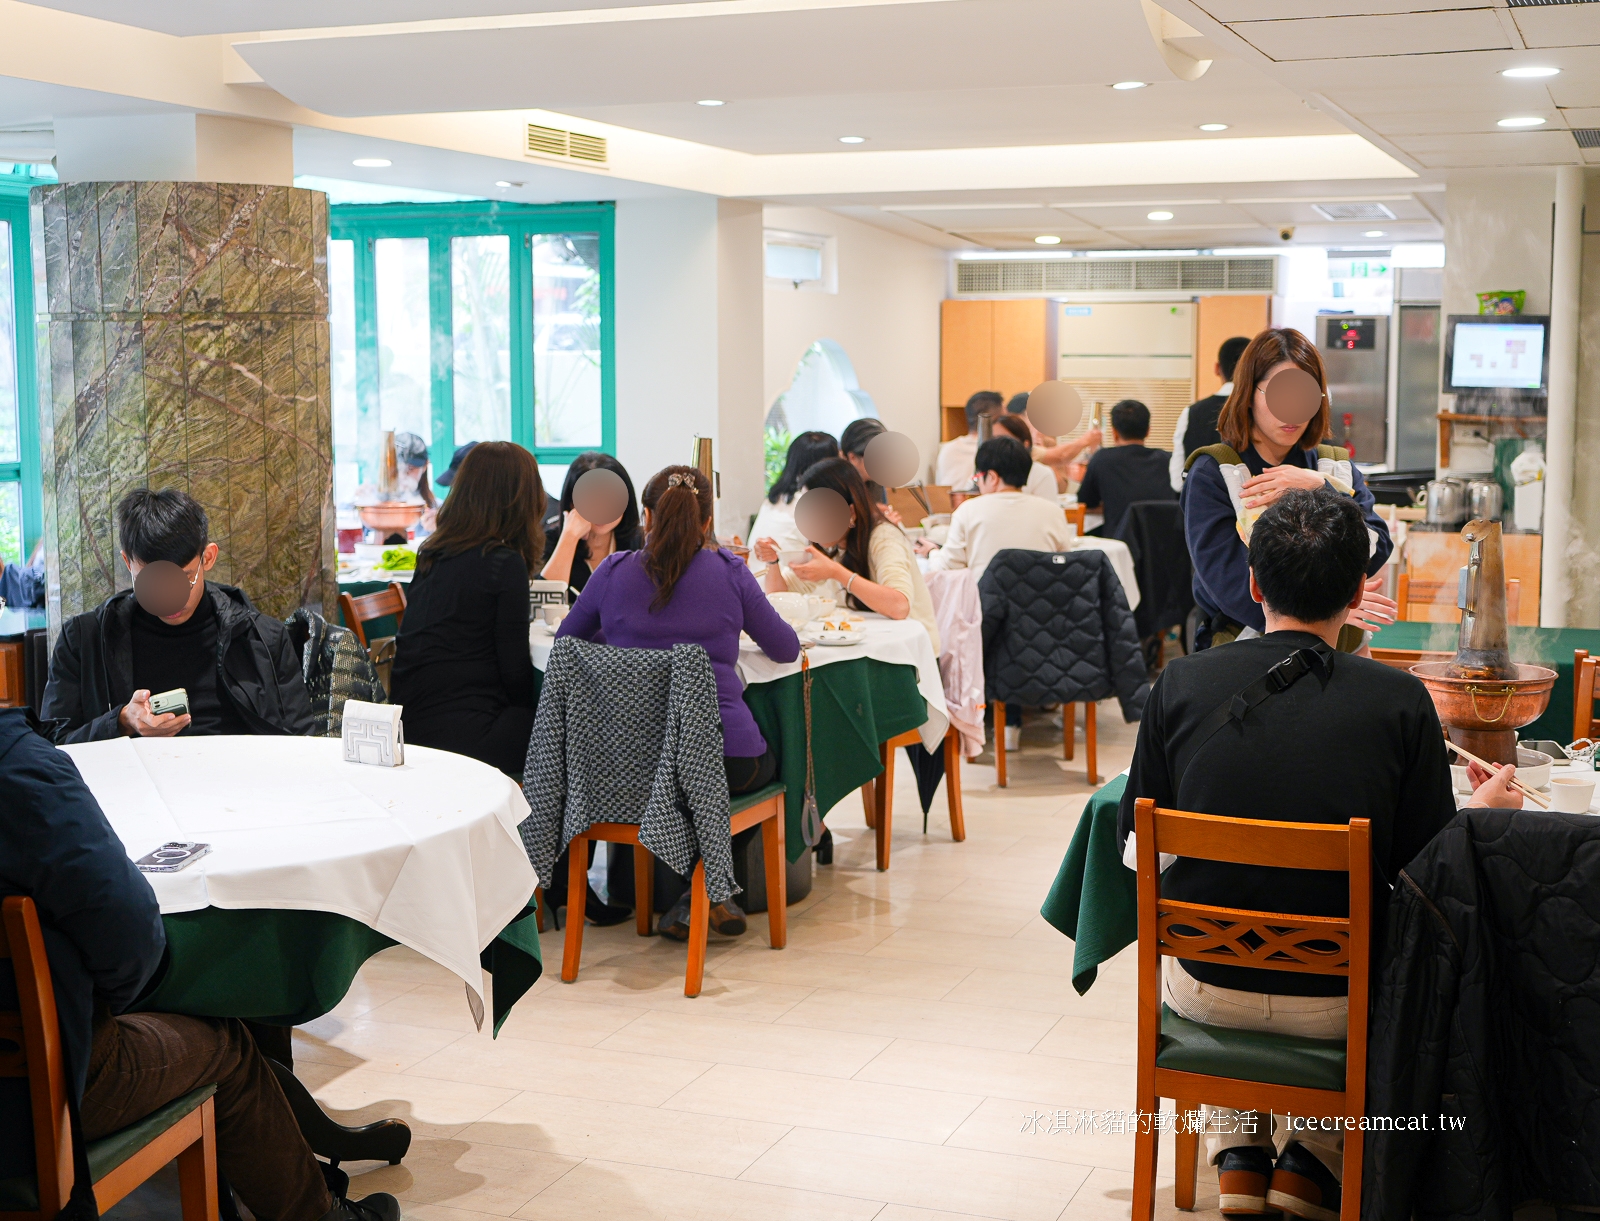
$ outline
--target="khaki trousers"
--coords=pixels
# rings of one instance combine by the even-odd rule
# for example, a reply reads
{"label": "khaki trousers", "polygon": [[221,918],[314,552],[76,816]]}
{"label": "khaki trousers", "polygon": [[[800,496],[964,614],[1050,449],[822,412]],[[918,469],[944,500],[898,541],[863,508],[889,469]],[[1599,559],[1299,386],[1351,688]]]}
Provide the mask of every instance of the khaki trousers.
{"label": "khaki trousers", "polygon": [[[1215,987],[1192,978],[1174,958],[1165,960],[1164,995],[1167,1005],[1178,1015],[1197,1022],[1228,1028],[1281,1033],[1326,1039],[1347,1037],[1347,997],[1284,996]],[[1206,1157],[1213,1163],[1229,1148],[1254,1145],[1273,1152],[1290,1141],[1297,1141],[1314,1154],[1338,1180],[1342,1176],[1342,1132],[1288,1131],[1283,1117],[1275,1115],[1266,1123],[1258,1113],[1211,1107],[1206,1108]],[[1282,1139],[1274,1143],[1273,1128]]]}

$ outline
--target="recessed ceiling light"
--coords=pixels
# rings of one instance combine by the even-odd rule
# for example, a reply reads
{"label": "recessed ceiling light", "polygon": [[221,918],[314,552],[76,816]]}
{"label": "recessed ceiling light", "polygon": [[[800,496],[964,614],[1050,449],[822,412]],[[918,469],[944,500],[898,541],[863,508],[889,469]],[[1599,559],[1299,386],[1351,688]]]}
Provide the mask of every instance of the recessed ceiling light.
{"label": "recessed ceiling light", "polygon": [[1137,81],[1123,81],[1112,84],[1111,89],[1124,91],[1140,89],[1147,86],[1147,82]]}
{"label": "recessed ceiling light", "polygon": [[1048,235],[1039,235],[1034,240],[1036,244],[1047,246],[1051,246],[1060,244],[1061,240],[1060,236]]}
{"label": "recessed ceiling light", "polygon": [[384,168],[392,165],[391,160],[383,158],[357,158],[352,161],[353,166],[361,168]]}
{"label": "recessed ceiling light", "polygon": [[1546,123],[1546,118],[1535,116],[1517,116],[1500,120],[1497,125],[1504,128],[1521,128],[1541,126]]}
{"label": "recessed ceiling light", "polygon": [[865,142],[866,138],[859,136],[847,135],[838,138],[839,142],[847,144],[857,144]]}
{"label": "recessed ceiling light", "polygon": [[1385,236],[1385,232],[1381,230],[1371,230],[1364,232],[1363,236],[1370,238],[1377,238]]}
{"label": "recessed ceiling light", "polygon": [[1173,219],[1173,213],[1169,211],[1161,210],[1152,211],[1147,214],[1147,219],[1155,221],[1165,221]]}
{"label": "recessed ceiling light", "polygon": [[1517,79],[1544,78],[1557,75],[1562,71],[1558,68],[1545,66],[1524,66],[1502,70],[1500,74],[1505,77]]}
{"label": "recessed ceiling light", "polygon": [[725,105],[725,101],[718,99],[702,99],[697,102],[697,105],[708,107],[719,107]]}
{"label": "recessed ceiling light", "polygon": [[1199,125],[1199,131],[1214,132],[1227,130],[1230,125],[1222,123],[1206,123]]}
{"label": "recessed ceiling light", "polygon": [[520,188],[525,186],[525,182],[505,180],[499,180],[494,184],[500,188]]}

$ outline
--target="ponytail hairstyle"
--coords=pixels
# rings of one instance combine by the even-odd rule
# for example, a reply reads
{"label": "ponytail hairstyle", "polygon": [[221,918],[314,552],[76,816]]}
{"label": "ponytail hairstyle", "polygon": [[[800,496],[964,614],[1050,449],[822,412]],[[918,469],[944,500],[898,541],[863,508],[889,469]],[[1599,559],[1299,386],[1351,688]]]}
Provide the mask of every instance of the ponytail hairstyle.
{"label": "ponytail hairstyle", "polygon": [[650,526],[643,548],[643,566],[658,590],[650,607],[656,611],[664,609],[671,599],[676,585],[700,550],[710,545],[714,501],[709,479],[693,466],[673,465],[658,471],[646,484],[640,503],[651,512]]}

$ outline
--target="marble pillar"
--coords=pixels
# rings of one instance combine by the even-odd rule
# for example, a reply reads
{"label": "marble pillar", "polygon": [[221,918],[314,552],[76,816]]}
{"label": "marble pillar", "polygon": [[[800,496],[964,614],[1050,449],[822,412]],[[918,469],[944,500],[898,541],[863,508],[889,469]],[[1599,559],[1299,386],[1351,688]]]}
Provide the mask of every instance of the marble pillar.
{"label": "marble pillar", "polygon": [[241,587],[263,612],[282,618],[302,604],[330,615],[336,599],[328,324],[326,195],[292,187],[191,182],[86,182],[34,188],[31,199],[38,338],[45,539],[51,628],[131,584],[116,538],[114,508],[126,491],[142,486],[184,488],[205,507],[220,554],[212,579]]}

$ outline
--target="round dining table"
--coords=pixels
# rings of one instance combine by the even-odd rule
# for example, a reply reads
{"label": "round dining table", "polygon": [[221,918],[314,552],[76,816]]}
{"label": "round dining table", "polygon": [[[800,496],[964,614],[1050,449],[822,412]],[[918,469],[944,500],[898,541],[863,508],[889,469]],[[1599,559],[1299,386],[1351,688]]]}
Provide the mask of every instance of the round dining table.
{"label": "round dining table", "polygon": [[170,841],[203,842],[210,850],[176,873],[147,873],[169,934],[168,968],[136,1006],[145,1010],[252,1019],[267,1025],[290,1026],[311,1020],[338,1005],[364,959],[394,944],[406,945],[462,979],[467,1004],[480,1028],[488,1010],[495,1029],[541,973],[538,936],[530,906],[537,881],[516,829],[529,810],[515,782],[465,755],[407,746],[402,767],[381,767],[345,761],[338,738],[206,736],[120,739],[65,746],[133,861]]}

